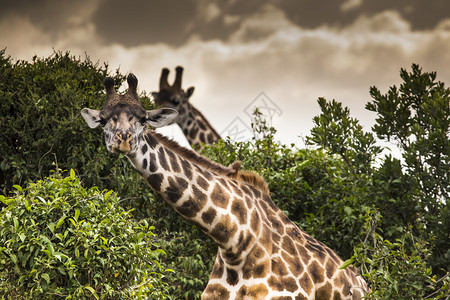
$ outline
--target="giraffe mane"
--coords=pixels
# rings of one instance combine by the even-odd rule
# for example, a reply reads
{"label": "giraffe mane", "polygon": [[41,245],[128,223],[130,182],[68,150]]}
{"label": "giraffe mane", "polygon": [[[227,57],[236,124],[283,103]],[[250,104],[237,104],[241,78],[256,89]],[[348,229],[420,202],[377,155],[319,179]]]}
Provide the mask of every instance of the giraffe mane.
{"label": "giraffe mane", "polygon": [[[196,107],[189,103],[188,103],[193,111],[199,116],[201,116],[204,120],[205,121],[209,123],[207,119],[204,116]],[[213,133],[214,134],[218,136],[220,136],[218,132],[212,127],[210,127],[210,129]]]}
{"label": "giraffe mane", "polygon": [[151,134],[161,143],[172,151],[186,159],[195,161],[196,164],[205,168],[219,175],[227,177],[231,179],[251,185],[267,195],[271,195],[267,184],[264,178],[258,174],[252,171],[240,170],[241,162],[237,161],[233,163],[228,167],[222,165],[198,154],[192,150],[191,150],[180,145],[177,142],[151,130]]}
{"label": "giraffe mane", "polygon": [[267,183],[264,178],[260,175],[252,171],[241,170],[231,176],[233,177],[231,178],[237,179],[236,180],[247,183],[253,186],[265,194],[270,195],[270,192]]}

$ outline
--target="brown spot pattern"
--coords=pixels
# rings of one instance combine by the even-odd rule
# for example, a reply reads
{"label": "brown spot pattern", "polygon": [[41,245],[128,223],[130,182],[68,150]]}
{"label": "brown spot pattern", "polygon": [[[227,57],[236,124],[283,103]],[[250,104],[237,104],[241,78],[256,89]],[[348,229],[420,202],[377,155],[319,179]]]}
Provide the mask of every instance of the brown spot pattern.
{"label": "brown spot pattern", "polygon": [[246,299],[247,295],[247,298],[260,299],[264,299],[264,297],[268,294],[268,290],[266,286],[263,284],[259,284],[250,286],[245,285],[240,288],[237,293],[237,299]]}
{"label": "brown spot pattern", "polygon": [[202,213],[202,220],[207,224],[211,224],[216,216],[216,212],[215,209],[211,208],[210,207],[207,211]]}
{"label": "brown spot pattern", "polygon": [[326,267],[326,274],[327,278],[331,278],[334,274],[337,268],[337,265],[330,259],[328,259],[327,263],[325,269]]}
{"label": "brown spot pattern", "polygon": [[304,273],[304,274],[299,280],[299,284],[302,288],[307,294],[308,295],[310,295],[313,287],[313,283],[308,273]]}
{"label": "brown spot pattern", "polygon": [[192,180],[192,167],[190,163],[186,160],[181,158],[181,163],[183,170],[184,173],[188,179],[188,180]]}
{"label": "brown spot pattern", "polygon": [[206,191],[209,187],[209,183],[206,181],[204,177],[200,176],[198,176],[197,179],[197,184]]}
{"label": "brown spot pattern", "polygon": [[311,275],[312,278],[315,284],[320,283],[324,281],[324,272],[323,268],[319,265],[317,261],[314,260],[308,267],[308,270]]}
{"label": "brown spot pattern", "polygon": [[160,191],[161,187],[161,184],[163,179],[163,175],[159,173],[155,173],[155,174],[150,175],[147,177],[147,181],[150,186],[156,191]]}
{"label": "brown spot pattern", "polygon": [[321,300],[331,299],[332,289],[333,289],[330,283],[328,281],[327,283],[316,291],[316,299]]}
{"label": "brown spot pattern", "polygon": [[163,148],[161,147],[158,152],[158,156],[159,162],[162,168],[167,171],[171,171],[170,170],[168,163],[166,159],[166,156],[164,152],[165,152]]}
{"label": "brown spot pattern", "polygon": [[226,243],[229,239],[230,237],[234,236],[237,230],[237,225],[233,222],[231,220],[230,216],[226,215],[223,215],[220,220],[219,222],[210,233],[213,238],[219,243]]}
{"label": "brown spot pattern", "polygon": [[177,210],[180,214],[189,218],[191,218],[197,215],[201,208],[201,206],[199,206],[199,202],[191,198],[188,200],[183,202],[182,205],[177,206]]}
{"label": "brown spot pattern", "polygon": [[238,272],[237,274],[236,270],[227,268],[226,270],[227,274],[226,279],[227,283],[233,286],[234,285],[236,285],[238,283],[239,279]]}
{"label": "brown spot pattern", "polygon": [[150,172],[156,172],[158,170],[158,166],[156,162],[156,158],[155,154],[151,153],[150,154],[150,164],[149,168]]}
{"label": "brown spot pattern", "polygon": [[174,180],[172,177],[168,177],[168,181],[169,185],[166,190],[165,192],[167,197],[170,202],[175,203],[180,199],[186,189],[188,185],[187,181],[181,178],[177,177],[176,176]]}
{"label": "brown spot pattern", "polygon": [[211,284],[206,287],[206,288],[202,297],[203,300],[211,300],[224,299],[228,299],[230,296],[230,292],[220,284]]}
{"label": "brown spot pattern", "polygon": [[237,217],[240,224],[246,224],[247,222],[247,211],[244,204],[242,200],[236,199],[234,199],[234,200],[231,207],[231,212]]}
{"label": "brown spot pattern", "polygon": [[211,196],[212,201],[217,207],[226,208],[228,204],[228,198],[225,197],[225,194],[223,190],[220,186],[221,185],[216,184],[213,189]]}

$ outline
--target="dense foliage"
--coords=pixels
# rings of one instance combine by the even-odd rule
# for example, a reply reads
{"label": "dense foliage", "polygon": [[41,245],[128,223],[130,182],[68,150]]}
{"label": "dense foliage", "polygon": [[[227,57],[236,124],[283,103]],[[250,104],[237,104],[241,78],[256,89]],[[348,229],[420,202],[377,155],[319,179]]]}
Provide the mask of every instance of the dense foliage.
{"label": "dense foliage", "polygon": [[[1,249],[0,286],[7,293],[12,293],[6,286],[14,284],[24,289],[25,297],[41,291],[56,294],[72,293],[96,298],[88,286],[99,295],[123,297],[135,287],[144,287],[143,297],[152,293],[153,298],[178,299],[198,299],[207,281],[217,249],[214,243],[194,226],[186,222],[147,187],[126,159],[107,153],[100,128],[92,131],[83,122],[79,113],[82,107],[101,108],[104,100],[103,79],[109,73],[107,65],[103,66],[58,52],[47,58],[34,58],[32,62],[19,61],[14,63],[0,51],[0,188],[5,196],[0,221],[6,224],[2,232],[11,242]],[[436,81],[436,73],[424,73],[416,64],[410,73],[402,69],[400,73],[403,83],[399,88],[393,87],[384,96],[375,86],[370,89],[372,100],[366,107],[377,114],[377,123],[371,132],[365,132],[357,119],[351,117],[349,110],[337,101],[317,100],[322,112],[313,119],[315,125],[307,139],[309,148],[301,149],[276,142],[274,128],[269,127],[257,111],[253,125],[256,137],[249,142],[237,143],[227,140],[202,150],[203,154],[225,165],[241,159],[242,168],[258,172],[267,180],[274,202],[300,227],[335,250],[345,259],[359,267],[371,286],[370,299],[446,298],[450,290],[448,271],[450,263],[449,162],[450,146],[449,127],[450,93],[443,83]],[[149,245],[133,254],[136,260],[120,261],[116,267],[122,270],[115,281],[108,282],[113,271],[104,269],[105,244],[98,231],[114,228],[115,239],[126,247],[118,250],[117,258],[137,244]],[[138,259],[155,260],[157,247],[151,245],[159,245],[167,254],[157,256],[162,269],[174,269],[161,277],[160,272],[147,264],[137,265]],[[32,220],[41,227],[25,230],[31,235],[40,229],[51,242],[37,238],[33,250],[24,230]],[[385,154],[387,147],[377,144],[377,139],[395,141],[403,156],[398,158]],[[40,179],[48,177],[58,167],[62,169],[75,169],[78,177]],[[47,264],[46,269],[30,268],[30,258],[40,246],[39,262]],[[78,208],[80,219],[91,225],[78,232],[70,219],[74,220]],[[81,269],[73,269],[67,261],[84,260],[79,265],[96,271],[83,275]],[[119,281],[134,272],[137,277],[127,288]],[[77,244],[82,238],[93,242],[85,258],[85,243]],[[116,70],[114,76],[118,85],[126,78]],[[140,99],[148,109],[152,106],[144,93]],[[108,222],[115,214],[119,214],[117,226]],[[11,254],[19,248],[23,256],[13,259]],[[121,200],[112,193],[100,191],[114,188]],[[14,215],[22,215],[16,229]],[[13,185],[23,186],[23,192],[14,189]],[[104,282],[93,279],[98,272]],[[86,280],[74,285],[74,278]],[[43,192],[55,195],[50,200]],[[77,178],[88,188],[82,189]],[[29,212],[27,205],[37,206]],[[71,201],[75,201],[69,206],[61,205]],[[46,212],[55,205],[51,214]]]}
{"label": "dense foliage", "polygon": [[[0,187],[5,193],[11,190],[13,184],[21,184],[47,177],[56,163],[60,169],[76,169],[86,184],[91,186],[96,185],[102,188],[117,187],[116,176],[136,176],[129,166],[120,162],[116,156],[107,154],[102,135],[89,129],[81,120],[80,110],[85,107],[100,108],[104,105],[104,92],[103,81],[106,75],[113,76],[118,88],[126,77],[117,72],[113,75],[109,74],[107,65],[101,66],[93,63],[87,58],[82,60],[67,53],[56,52],[48,58],[33,57],[32,62],[22,61],[14,62],[5,55],[5,50],[0,50],[0,122],[2,130],[0,132]],[[142,97],[143,105],[149,105],[148,98]]]}
{"label": "dense foliage", "polygon": [[30,184],[26,189],[15,185],[16,191],[13,197],[0,196],[0,200],[7,205],[0,214],[0,296],[12,299],[126,299],[132,297],[159,297],[162,292],[154,287],[161,285],[161,274],[158,269],[157,254],[165,252],[155,247],[153,229],[145,220],[138,222],[133,219],[131,212],[123,209],[119,204],[119,198],[111,191],[100,191],[95,187],[86,190],[82,185],[72,169],[67,177],[56,174],[50,178]]}

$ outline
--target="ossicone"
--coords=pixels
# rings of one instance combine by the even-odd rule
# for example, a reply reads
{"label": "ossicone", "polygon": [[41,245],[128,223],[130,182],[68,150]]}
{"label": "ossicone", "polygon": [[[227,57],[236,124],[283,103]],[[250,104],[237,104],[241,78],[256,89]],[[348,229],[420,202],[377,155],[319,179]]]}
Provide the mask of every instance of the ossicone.
{"label": "ossicone", "polygon": [[165,68],[163,68],[161,73],[160,82],[160,90],[167,89],[171,88],[170,87],[168,83],[168,79],[169,69]]}
{"label": "ossicone", "polygon": [[172,87],[174,89],[177,91],[179,91],[181,90],[182,82],[183,67],[179,66],[177,66],[176,69],[176,76],[175,81]]}
{"label": "ossicone", "polygon": [[106,90],[107,95],[115,93],[114,86],[114,79],[110,77],[106,77],[104,81],[104,85]]}
{"label": "ossicone", "polygon": [[133,93],[133,94],[137,93],[138,78],[137,80],[136,76],[132,73],[130,73],[127,77],[127,82],[129,86],[128,93]]}
{"label": "ossicone", "polygon": [[170,85],[168,82],[169,69],[167,68],[163,68],[161,73],[160,82],[160,91],[163,90],[170,90],[174,92],[178,92],[181,91],[182,85],[182,81],[183,67],[179,66],[177,66],[175,70],[176,70],[176,76],[173,85]]}

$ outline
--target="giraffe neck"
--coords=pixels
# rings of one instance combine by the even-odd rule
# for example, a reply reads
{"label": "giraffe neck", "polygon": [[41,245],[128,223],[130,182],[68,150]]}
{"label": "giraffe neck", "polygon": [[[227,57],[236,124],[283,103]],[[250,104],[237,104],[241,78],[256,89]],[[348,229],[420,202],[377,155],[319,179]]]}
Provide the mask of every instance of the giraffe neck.
{"label": "giraffe neck", "polygon": [[227,252],[230,259],[238,259],[238,256],[245,254],[246,248],[250,247],[256,233],[250,231],[249,222],[251,218],[251,213],[244,199],[244,190],[248,189],[258,193],[258,189],[250,185],[231,178],[236,173],[235,169],[222,166],[207,159],[188,149],[182,147],[165,137],[147,129],[140,138],[138,149],[136,153],[128,156],[129,159],[150,187],[181,215],[188,220],[198,226],[216,242],[220,248]]}
{"label": "giraffe neck", "polygon": [[201,144],[212,144],[220,140],[221,138],[217,131],[213,128],[200,111],[197,110],[194,106],[189,103],[187,104],[181,112],[180,110],[180,116],[177,120],[177,124],[179,125],[186,137],[191,146],[201,146]]}
{"label": "giraffe neck", "polygon": [[266,299],[270,298],[297,299],[360,299],[366,286],[355,270],[348,268],[343,270],[339,269],[343,262],[333,251],[302,231],[272,202],[268,193],[246,182],[230,178],[230,168],[219,165],[181,146],[156,133],[146,130],[140,137],[137,152],[127,157],[152,189],[185,218],[198,226],[218,244],[219,248],[216,260],[207,286],[201,299]]}

